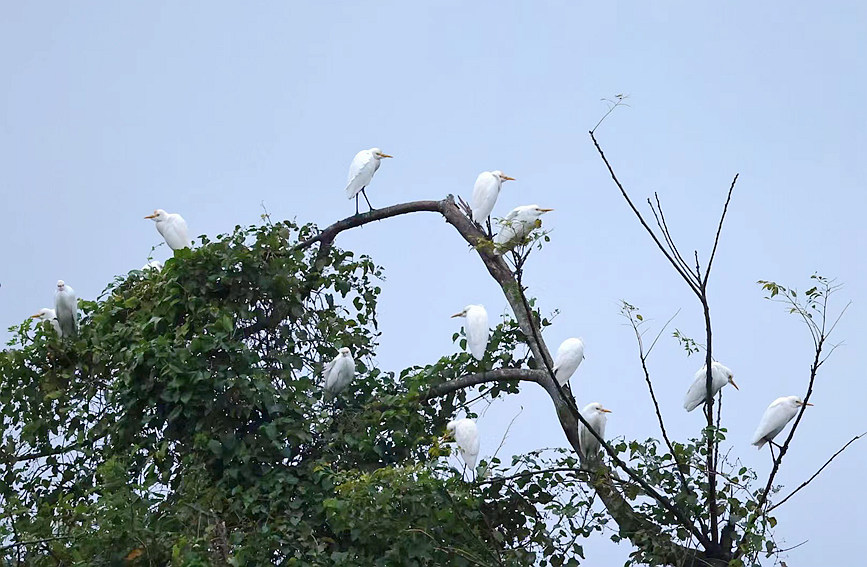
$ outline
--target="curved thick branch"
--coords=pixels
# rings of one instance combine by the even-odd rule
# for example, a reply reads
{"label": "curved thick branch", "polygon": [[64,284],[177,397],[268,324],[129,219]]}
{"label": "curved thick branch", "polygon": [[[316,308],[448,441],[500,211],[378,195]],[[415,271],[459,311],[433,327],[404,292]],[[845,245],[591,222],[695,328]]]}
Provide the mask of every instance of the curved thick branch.
{"label": "curved thick branch", "polygon": [[[438,212],[455,228],[468,244],[474,248],[491,276],[499,284],[524,335],[534,358],[546,368],[538,382],[547,392],[553,403],[562,428],[574,450],[580,454],[580,444],[578,438],[578,422],[582,423],[597,440],[618,468],[622,470],[652,498],[668,511],[706,548],[710,547],[710,540],[670,500],[656,490],[622,460],[607,441],[592,428],[581,415],[570,393],[558,384],[552,372],[553,360],[537,326],[520,284],[501,255],[494,253],[494,248],[481,228],[460,211],[452,194],[439,201],[418,201],[400,204],[343,219],[325,228],[317,235],[296,245],[295,249],[304,249],[320,242],[317,259],[326,255],[336,236],[342,232],[371,222],[414,212]],[[625,528],[624,532],[638,537],[642,533],[659,533],[655,524],[636,513],[626,499],[611,485],[608,489],[596,487],[603,501],[619,525],[639,526],[638,530]],[[604,484],[605,475],[600,475],[600,484]],[[483,382],[485,378],[476,376]]]}
{"label": "curved thick branch", "polygon": [[527,381],[541,384],[547,378],[547,372],[540,370],[513,368],[502,368],[489,371],[465,375],[453,380],[433,386],[422,396],[423,400],[440,397],[461,389],[492,382],[505,381]]}

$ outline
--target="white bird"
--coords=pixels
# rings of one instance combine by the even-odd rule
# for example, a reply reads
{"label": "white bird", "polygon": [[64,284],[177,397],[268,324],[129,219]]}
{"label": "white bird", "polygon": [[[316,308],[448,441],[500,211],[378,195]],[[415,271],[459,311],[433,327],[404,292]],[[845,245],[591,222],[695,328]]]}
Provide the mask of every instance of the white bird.
{"label": "white bird", "polygon": [[514,178],[507,176],[502,171],[496,170],[494,171],[485,171],[479,174],[475,182],[472,197],[471,207],[473,220],[479,224],[488,219],[494,207],[501,189],[502,182],[508,180],[514,180]]}
{"label": "white bird", "polygon": [[467,466],[474,472],[480,448],[479,434],[476,424],[473,420],[466,418],[461,419],[450,421],[447,425],[447,432],[452,433],[460,451],[462,457]]}
{"label": "white bird", "polygon": [[[706,402],[707,389],[706,388],[706,364],[695,374],[695,378],[686,395],[684,401],[684,407],[688,412],[693,410],[700,405]],[[723,386],[729,383],[737,389],[739,389],[733,379],[733,374],[731,370],[718,362],[713,362],[711,367],[712,381],[712,395],[715,396]]]}
{"label": "white bird", "polygon": [[61,336],[66,337],[75,336],[77,333],[77,299],[73,289],[62,280],[57,281],[57,287],[55,295],[55,310]]}
{"label": "white bird", "polygon": [[792,420],[798,412],[800,407],[804,405],[811,406],[814,404],[808,403],[805,404],[801,398],[797,396],[779,397],[771,403],[764,413],[759,425],[754,434],[751,443],[760,449],[769,441],[772,445],[774,437],[781,432],[788,422]]}
{"label": "white bird", "polygon": [[40,323],[43,321],[49,321],[57,334],[60,335],[61,333],[60,326],[56,316],[56,311],[53,309],[47,308],[43,308],[35,314],[30,316],[31,318],[38,319]]}
{"label": "white bird", "polygon": [[468,305],[462,311],[451,316],[451,318],[463,317],[467,320],[464,325],[466,334],[468,347],[473,356],[478,360],[482,360],[487,346],[489,335],[489,330],[488,315],[483,305]]}
{"label": "white bird", "polygon": [[[600,437],[604,438],[607,419],[607,413],[611,413],[611,410],[605,409],[601,403],[593,402],[585,406],[580,412],[582,416],[599,435]],[[579,421],[579,445],[583,454],[584,458],[593,458],[598,452],[600,448],[600,443],[592,434],[585,425]]]}
{"label": "white bird", "polygon": [[569,338],[562,342],[557,351],[554,363],[554,372],[558,383],[562,387],[567,385],[571,376],[572,376],[584,359],[584,344],[582,338]]}
{"label": "white bird", "polygon": [[359,193],[363,194],[371,211],[373,210],[365,191],[366,186],[371,182],[374,174],[378,169],[382,158],[392,158],[393,156],[384,153],[378,148],[372,148],[357,152],[350,165],[346,190],[347,197],[351,200],[354,196],[356,200],[356,214],[358,214],[358,197]]}
{"label": "white bird", "polygon": [[351,350],[346,347],[339,349],[339,354],[331,361],[325,364],[323,371],[323,375],[325,382],[323,387],[327,397],[334,397],[344,390],[355,377],[355,362]]}
{"label": "white bird", "polygon": [[158,231],[163,237],[168,245],[172,250],[176,250],[186,248],[191,248],[191,242],[188,236],[188,230],[186,221],[177,213],[168,213],[164,210],[156,209],[153,214],[143,217],[146,219],[151,219],[156,223],[156,227]]}
{"label": "white bird", "polygon": [[146,263],[143,267],[142,265],[141,271],[145,271],[154,270],[158,272],[162,270],[164,264],[158,260],[153,260]]}
{"label": "white bird", "polygon": [[508,249],[527,237],[533,229],[541,225],[540,215],[555,210],[542,208],[535,204],[516,207],[505,218],[501,219],[499,223],[500,227],[499,231],[494,237],[493,241],[500,249]]}

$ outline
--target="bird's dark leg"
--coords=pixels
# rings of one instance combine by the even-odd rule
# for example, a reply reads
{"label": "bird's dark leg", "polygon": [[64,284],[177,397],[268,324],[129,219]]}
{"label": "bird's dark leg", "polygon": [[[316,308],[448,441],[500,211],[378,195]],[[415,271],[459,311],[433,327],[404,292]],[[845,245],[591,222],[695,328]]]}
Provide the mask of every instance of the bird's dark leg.
{"label": "bird's dark leg", "polygon": [[370,211],[374,210],[374,209],[370,203],[368,197],[367,199],[365,188],[362,188],[361,193],[363,194],[366,201],[369,207]]}
{"label": "bird's dark leg", "polygon": [[493,239],[492,227],[491,223],[490,216],[488,216],[486,222],[488,232],[488,236]]}
{"label": "bird's dark leg", "polygon": [[772,458],[773,463],[774,462],[776,461],[776,457],[774,455],[773,446],[776,444],[771,441],[770,440],[768,444]]}
{"label": "bird's dark leg", "polygon": [[359,195],[360,194],[356,193],[356,213],[354,214],[358,215],[359,213]]}

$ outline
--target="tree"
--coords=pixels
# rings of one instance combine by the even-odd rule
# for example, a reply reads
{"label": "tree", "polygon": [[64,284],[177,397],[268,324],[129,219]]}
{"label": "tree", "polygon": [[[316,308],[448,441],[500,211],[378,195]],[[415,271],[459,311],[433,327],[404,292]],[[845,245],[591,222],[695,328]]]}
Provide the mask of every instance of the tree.
{"label": "tree", "polygon": [[[576,565],[583,556],[581,540],[609,524],[635,547],[631,562],[658,565],[747,565],[775,552],[772,511],[792,495],[776,500],[774,478],[805,410],[800,410],[764,485],[753,471],[736,466],[718,451],[725,434],[720,397],[707,396],[706,427],[686,443],[669,439],[645,362],[656,344],[644,347],[645,320],[638,309],[624,301],[622,311],[636,333],[640,361],[663,439],[601,442],[603,457],[581,459],[578,426],[584,422],[569,388],[558,385],[542,331],[550,322],[527,294],[523,271],[528,256],[542,247],[549,236],[537,230],[509,252],[498,249],[450,195],[442,200],[404,203],[348,217],[323,229],[289,222],[237,229],[191,250],[178,250],[162,271],[134,271],[112,283],[97,301],[82,303],[81,333],[74,339],[61,339],[46,325],[21,324],[0,359],[0,413],[3,423],[0,547],[6,564],[171,565]],[[377,338],[376,308],[381,270],[372,260],[335,247],[335,239],[345,230],[412,212],[438,213],[474,249],[514,313],[495,326],[482,364],[465,353],[444,357],[433,364],[408,368],[395,376],[371,364]],[[447,422],[469,401],[471,388],[488,398],[515,394],[530,381],[548,393],[570,449],[519,455],[504,465],[496,457],[481,465],[476,479],[467,481],[443,459],[451,450],[440,438]],[[736,178],[730,186],[709,259],[687,263],[670,236],[659,198],[650,206],[658,229],[654,231],[626,193],[591,131],[592,140],[626,202],[703,308],[706,335],[701,342],[676,334],[688,352],[701,352],[710,370],[713,338],[707,292],[714,257]],[[837,288],[833,281],[817,276],[805,295],[772,282],[760,282],[771,299],[784,301],[809,327],[816,349],[805,398],[808,402],[816,375],[832,350],[826,341],[834,326],[827,300]],[[354,350],[359,376],[334,402],[321,397],[321,367],[344,346]]]}

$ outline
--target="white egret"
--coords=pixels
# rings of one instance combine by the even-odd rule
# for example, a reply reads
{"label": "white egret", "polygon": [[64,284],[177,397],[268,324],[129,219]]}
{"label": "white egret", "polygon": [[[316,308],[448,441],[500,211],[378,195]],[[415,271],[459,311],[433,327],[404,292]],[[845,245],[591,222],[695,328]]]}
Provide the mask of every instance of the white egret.
{"label": "white egret", "polygon": [[792,420],[798,412],[800,407],[805,405],[812,406],[811,402],[805,404],[801,398],[797,396],[779,397],[771,403],[764,413],[759,425],[754,434],[751,443],[761,449],[767,443],[774,445],[773,440],[775,436],[781,432],[788,422]]}
{"label": "white egret", "polygon": [[143,266],[142,265],[141,271],[145,271],[154,270],[158,272],[162,270],[164,264],[158,260],[153,260],[148,262]]}
{"label": "white egret", "polygon": [[65,284],[64,280],[58,280],[55,296],[55,310],[61,336],[66,337],[75,336],[77,333],[77,300],[73,288]]}
{"label": "white egret", "polygon": [[467,320],[464,325],[466,334],[468,348],[474,357],[478,360],[482,360],[488,343],[489,333],[488,315],[483,305],[468,305],[462,311],[451,316],[452,318],[463,317]]}
{"label": "white egret", "polygon": [[479,435],[476,423],[472,420],[467,418],[450,421],[447,425],[447,431],[453,435],[464,461],[469,468],[474,471],[479,453],[480,447]]}
{"label": "white egret", "polygon": [[572,376],[584,359],[584,344],[582,338],[569,338],[562,342],[557,351],[553,369],[558,383],[562,387],[567,385],[571,376]]}
{"label": "white egret", "polygon": [[323,371],[324,382],[324,389],[327,398],[334,397],[344,390],[355,377],[355,362],[351,350],[346,347],[339,349],[339,354],[331,361],[325,364]]}
{"label": "white egret", "polygon": [[494,171],[485,171],[479,174],[475,182],[472,197],[471,207],[473,221],[480,224],[484,221],[488,220],[498,197],[501,187],[503,181],[514,180],[514,178],[507,176],[502,171],[496,170]]}
{"label": "white egret", "polygon": [[[695,374],[695,378],[686,395],[684,401],[684,408],[689,412],[693,410],[700,405],[706,402],[707,389],[706,388],[706,364]],[[712,395],[715,396],[720,389],[729,383],[737,389],[739,389],[733,379],[733,374],[731,370],[718,362],[713,362],[711,367],[712,381]]]}
{"label": "white egret", "polygon": [[35,314],[30,316],[31,318],[38,319],[40,323],[43,321],[49,321],[51,325],[57,334],[60,335],[61,331],[59,323],[57,319],[55,309],[43,308]]}
{"label": "white egret", "polygon": [[541,226],[540,215],[555,210],[542,208],[535,204],[516,207],[504,218],[499,221],[500,227],[498,232],[494,237],[493,241],[501,250],[508,249],[512,247],[527,237],[533,229]]}
{"label": "white egret", "polygon": [[356,200],[356,214],[359,214],[358,205],[358,196],[360,192],[363,195],[370,209],[373,210],[365,191],[366,186],[371,182],[374,174],[378,169],[382,158],[392,158],[393,156],[384,153],[378,148],[372,148],[357,152],[350,165],[346,189],[347,197],[351,200],[354,196]]}
{"label": "white egret", "polygon": [[177,213],[168,213],[164,210],[156,209],[153,214],[143,217],[146,219],[151,219],[156,223],[156,227],[158,231],[163,237],[168,245],[172,250],[176,250],[186,248],[191,248],[191,242],[188,236],[188,230],[186,221]]}
{"label": "white egret", "polygon": [[[599,435],[600,437],[604,438],[607,419],[607,413],[611,413],[611,411],[603,407],[601,403],[593,402],[585,406],[580,412],[582,416]],[[584,458],[592,459],[598,452],[600,448],[600,443],[593,435],[584,424],[579,422],[579,445],[583,454]]]}

